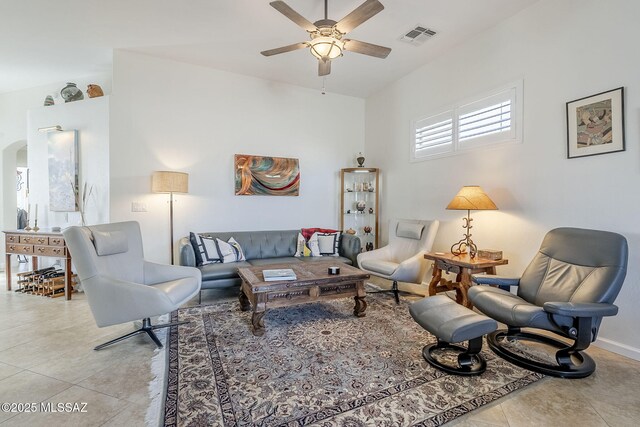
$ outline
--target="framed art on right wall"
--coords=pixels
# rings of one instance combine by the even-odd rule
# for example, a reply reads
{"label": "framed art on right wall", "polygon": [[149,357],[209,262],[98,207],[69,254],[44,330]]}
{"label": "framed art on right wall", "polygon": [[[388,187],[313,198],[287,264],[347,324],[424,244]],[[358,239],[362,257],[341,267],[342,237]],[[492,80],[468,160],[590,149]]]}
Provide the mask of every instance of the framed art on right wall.
{"label": "framed art on right wall", "polygon": [[625,149],[624,126],[624,87],[615,89],[572,101],[566,103],[567,123],[567,142],[568,146],[567,157],[572,158],[589,156],[624,151]]}

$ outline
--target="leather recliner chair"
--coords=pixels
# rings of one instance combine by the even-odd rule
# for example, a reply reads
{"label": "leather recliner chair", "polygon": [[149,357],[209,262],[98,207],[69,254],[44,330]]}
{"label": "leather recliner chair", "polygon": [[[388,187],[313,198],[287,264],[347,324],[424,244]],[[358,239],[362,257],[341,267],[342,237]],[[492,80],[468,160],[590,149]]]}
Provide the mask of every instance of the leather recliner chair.
{"label": "leather recliner chair", "polygon": [[156,264],[144,260],[141,232],[138,222],[132,221],[83,227],[73,226],[64,230],[63,234],[97,325],[101,327],[143,319],[142,327],[130,333],[95,347],[95,351],[140,333],[147,333],[159,348],[163,346],[153,330],[185,323],[181,322],[171,324],[151,325],[150,317],[171,312],[198,294],[201,286],[201,273],[197,268]]}
{"label": "leather recliner chair", "polygon": [[[594,372],[596,366],[592,358],[583,352],[596,337],[603,317],[617,315],[618,307],[613,305],[626,276],[628,253],[627,241],[623,236],[610,232],[573,228],[557,228],[547,233],[538,252],[520,278],[512,278],[488,275],[476,275],[471,278],[478,284],[502,286],[518,286],[517,294],[491,286],[474,286],[469,291],[469,298],[476,308],[488,316],[507,325],[507,329],[500,329],[488,335],[487,340],[491,349],[505,359],[522,367],[549,375],[567,378],[583,378]],[[558,349],[555,354],[556,364],[551,361],[534,360],[509,344],[517,340],[534,341]],[[531,332],[521,331],[524,327],[547,330],[573,341],[570,345],[550,337]]]}

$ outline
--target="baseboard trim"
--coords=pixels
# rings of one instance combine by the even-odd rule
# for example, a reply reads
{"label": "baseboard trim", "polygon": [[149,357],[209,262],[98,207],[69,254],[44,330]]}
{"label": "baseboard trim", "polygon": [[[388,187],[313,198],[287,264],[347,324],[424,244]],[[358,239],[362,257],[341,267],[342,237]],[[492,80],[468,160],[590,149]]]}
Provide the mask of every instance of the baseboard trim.
{"label": "baseboard trim", "polygon": [[640,349],[633,347],[614,341],[604,338],[599,338],[592,344],[598,347],[621,355],[635,360],[640,361]]}

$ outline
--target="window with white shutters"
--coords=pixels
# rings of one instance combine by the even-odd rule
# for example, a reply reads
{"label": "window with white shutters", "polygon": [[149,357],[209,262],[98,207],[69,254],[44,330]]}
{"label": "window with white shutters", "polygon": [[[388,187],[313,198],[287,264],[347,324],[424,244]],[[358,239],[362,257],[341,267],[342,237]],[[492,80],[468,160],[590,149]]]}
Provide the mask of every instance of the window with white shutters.
{"label": "window with white shutters", "polygon": [[512,109],[515,99],[515,87],[489,97],[462,106],[457,109],[457,117],[458,139],[461,147],[465,148],[482,144],[501,142],[505,142],[515,138],[515,127],[512,122]]}
{"label": "window with white shutters", "polygon": [[438,115],[416,121],[414,128],[414,157],[417,158],[448,152],[452,150],[453,140],[453,111],[449,111]]}
{"label": "window with white shutters", "polygon": [[515,143],[521,141],[522,111],[522,80],[494,91],[487,95],[469,100],[463,103],[459,103],[447,111],[436,115],[414,121],[411,145],[412,160],[420,160],[454,154],[460,151],[477,148],[491,144]]}

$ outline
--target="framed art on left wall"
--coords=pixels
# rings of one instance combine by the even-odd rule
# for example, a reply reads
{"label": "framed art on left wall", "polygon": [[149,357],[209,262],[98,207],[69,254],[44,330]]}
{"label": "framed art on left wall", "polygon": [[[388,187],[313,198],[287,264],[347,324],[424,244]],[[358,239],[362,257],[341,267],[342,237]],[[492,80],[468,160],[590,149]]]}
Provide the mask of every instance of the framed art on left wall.
{"label": "framed art on left wall", "polygon": [[624,151],[625,147],[624,122],[624,87],[615,89],[572,101],[566,103],[567,125],[567,142],[568,146],[567,157],[572,158],[589,156]]}

